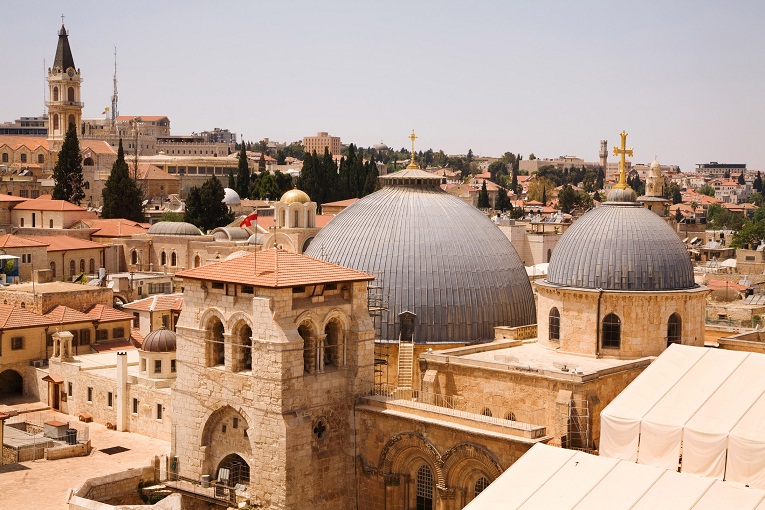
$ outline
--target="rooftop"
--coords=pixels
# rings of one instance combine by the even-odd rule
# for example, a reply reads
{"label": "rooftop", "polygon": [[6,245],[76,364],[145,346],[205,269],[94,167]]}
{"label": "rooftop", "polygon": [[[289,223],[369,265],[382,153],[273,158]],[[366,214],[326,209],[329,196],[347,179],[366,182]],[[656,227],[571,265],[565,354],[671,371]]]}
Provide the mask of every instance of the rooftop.
{"label": "rooftop", "polygon": [[34,239],[40,242],[48,245],[48,251],[80,250],[83,249],[104,249],[105,245],[100,243],[95,242],[84,239],[77,238],[69,236],[59,235],[61,236],[34,236]]}
{"label": "rooftop", "polygon": [[125,309],[139,311],[151,311],[166,310],[181,311],[183,306],[183,294],[178,293],[176,294],[159,294],[125,304],[122,309]]}
{"label": "rooftop", "polygon": [[283,288],[332,282],[355,281],[368,281],[373,279],[372,275],[283,250],[269,249],[245,256],[179,272],[176,276],[187,279],[209,280],[273,288]]}

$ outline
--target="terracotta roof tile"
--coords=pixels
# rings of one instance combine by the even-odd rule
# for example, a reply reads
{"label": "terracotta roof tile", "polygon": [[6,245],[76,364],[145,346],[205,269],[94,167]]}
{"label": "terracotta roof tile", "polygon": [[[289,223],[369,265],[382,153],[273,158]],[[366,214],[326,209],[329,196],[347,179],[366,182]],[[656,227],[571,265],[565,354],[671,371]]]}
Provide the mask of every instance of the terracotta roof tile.
{"label": "terracotta roof tile", "polygon": [[0,306],[0,329],[22,328],[27,327],[42,326],[49,325],[53,323],[50,319],[42,315],[37,314],[25,309],[12,305],[6,305],[4,304]]}
{"label": "terracotta roof tile", "polygon": [[36,247],[47,246],[46,243],[11,234],[7,234],[0,237],[0,248],[13,248],[32,247]]}
{"label": "terracotta roof tile", "polygon": [[62,305],[58,305],[53,308],[44,314],[44,317],[48,318],[52,323],[66,323],[87,322],[92,321],[92,318],[81,312],[72,308]]}
{"label": "terracotta roof tile", "polygon": [[141,311],[150,311],[169,310],[181,312],[183,306],[183,295],[179,293],[177,294],[159,294],[125,304],[122,309]]}
{"label": "terracotta roof tile", "polygon": [[321,228],[325,227],[334,217],[333,215],[316,215],[315,218],[315,223],[316,227]]}
{"label": "terracotta roof tile", "polygon": [[116,309],[111,307],[99,304],[95,304],[84,313],[91,319],[97,320],[101,322],[132,320],[133,319],[133,315]]}
{"label": "terracotta roof tile", "polygon": [[0,202],[24,202],[29,200],[31,199],[14,196],[12,195],[0,194]]}
{"label": "terracotta roof tile", "polygon": [[176,273],[176,276],[183,278],[245,284],[261,287],[282,288],[332,282],[355,281],[369,281],[375,277],[365,273],[283,250],[269,249],[252,254]]}
{"label": "terracotta roof tile", "polygon": [[103,154],[116,155],[116,151],[104,140],[80,140],[80,151],[83,155],[88,152],[92,152],[98,154]]}
{"label": "terracotta roof tile", "polygon": [[138,234],[144,234],[149,230],[138,223],[124,219],[88,219],[81,222],[90,228],[99,229],[91,235],[93,236],[102,237],[127,237]]}
{"label": "terracotta roof tile", "polygon": [[48,251],[78,250],[81,249],[103,249],[104,245],[96,242],[64,235],[58,236],[48,236],[42,235],[40,236],[33,236],[34,239],[48,245]]}
{"label": "terracotta roof tile", "polygon": [[352,198],[350,199],[343,200],[332,202],[322,204],[323,208],[325,206],[349,206],[361,199],[356,198]]}
{"label": "terracotta roof tile", "polygon": [[85,211],[87,210],[79,206],[63,200],[56,200],[39,198],[37,199],[31,199],[20,203],[13,208],[16,210],[30,210],[53,211]]}
{"label": "terracotta roof tile", "polygon": [[7,145],[13,150],[17,150],[23,146],[28,148],[31,152],[41,147],[47,150],[49,149],[49,144],[47,138],[39,137],[8,135],[0,135],[0,146]]}

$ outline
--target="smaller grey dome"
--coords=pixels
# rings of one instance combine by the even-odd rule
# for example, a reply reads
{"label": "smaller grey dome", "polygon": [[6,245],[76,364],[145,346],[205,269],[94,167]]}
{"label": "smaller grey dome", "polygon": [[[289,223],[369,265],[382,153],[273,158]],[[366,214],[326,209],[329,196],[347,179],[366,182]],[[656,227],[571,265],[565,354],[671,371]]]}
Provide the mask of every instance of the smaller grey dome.
{"label": "smaller grey dome", "polygon": [[142,345],[142,350],[148,352],[174,352],[176,349],[176,333],[162,327],[150,333],[146,336]]}
{"label": "smaller grey dome", "polygon": [[246,242],[250,245],[262,245],[263,243],[264,238],[264,234],[256,233],[250,236]]}
{"label": "smaller grey dome", "polygon": [[195,226],[189,223],[183,222],[157,222],[151,226],[147,232],[147,234],[154,235],[167,235],[190,236],[198,236],[202,235],[201,231]]}
{"label": "smaller grey dome", "polygon": [[209,232],[214,236],[216,240],[225,241],[243,241],[248,239],[252,233],[243,227],[218,227]]}
{"label": "smaller grey dome", "polygon": [[224,198],[222,202],[227,205],[240,205],[241,201],[240,197],[236,191],[230,188],[224,188]]}

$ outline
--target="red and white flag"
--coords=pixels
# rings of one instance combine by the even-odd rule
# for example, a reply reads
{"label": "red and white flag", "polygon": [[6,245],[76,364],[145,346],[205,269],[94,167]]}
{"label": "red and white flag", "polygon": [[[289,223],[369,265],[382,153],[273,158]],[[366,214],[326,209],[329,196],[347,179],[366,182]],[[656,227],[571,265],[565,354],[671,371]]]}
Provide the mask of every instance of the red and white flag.
{"label": "red and white flag", "polygon": [[254,212],[244,218],[241,222],[239,226],[242,227],[249,227],[251,226],[253,221],[257,223],[257,219],[258,215],[256,210]]}

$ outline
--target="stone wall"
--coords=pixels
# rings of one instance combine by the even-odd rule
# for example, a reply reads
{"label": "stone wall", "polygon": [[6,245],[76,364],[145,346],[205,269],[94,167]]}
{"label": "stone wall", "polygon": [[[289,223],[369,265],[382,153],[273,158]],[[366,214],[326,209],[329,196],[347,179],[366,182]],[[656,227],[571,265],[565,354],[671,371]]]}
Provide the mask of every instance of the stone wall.
{"label": "stone wall", "polygon": [[205,502],[198,500],[196,502],[189,502],[190,498],[181,496],[181,494],[171,494],[154,505],[150,506],[146,505],[112,505],[76,496],[72,496],[69,502],[69,510],[145,510],[149,509],[156,510],[208,510],[216,507],[211,507]]}
{"label": "stone wall", "polygon": [[72,457],[85,456],[89,454],[91,450],[91,445],[89,439],[87,442],[74,445],[62,445],[49,448],[45,451],[45,460],[55,460]]}
{"label": "stone wall", "polygon": [[[539,342],[548,347],[566,352],[595,356],[631,359],[649,356],[658,356],[667,347],[667,325],[670,315],[677,312],[682,320],[682,343],[686,345],[703,346],[704,338],[704,312],[708,290],[703,287],[680,291],[654,292],[621,292],[580,289],[568,289],[541,283],[537,285],[538,295],[538,319]],[[621,320],[621,345],[620,349],[602,348],[598,340],[601,330],[601,322],[608,313],[615,313]],[[556,341],[549,338],[549,312],[554,307],[558,308],[560,316],[560,339]]]}
{"label": "stone wall", "polygon": [[155,482],[155,470],[153,466],[149,466],[141,468],[132,469],[99,477],[89,479],[72,494],[80,498],[102,502],[128,495],[137,491],[140,482],[151,483]]}
{"label": "stone wall", "polygon": [[358,488],[357,493],[357,505],[360,510],[385,510],[415,508],[415,486],[417,470],[424,464],[430,468],[434,479],[434,508],[442,510],[459,510],[475,497],[475,483],[482,477],[491,482],[528,450],[536,441],[488,430],[480,430],[480,425],[469,427],[454,425],[448,416],[441,420],[426,417],[414,410],[403,411],[392,406],[381,406],[364,401],[355,408]]}

